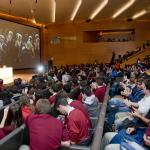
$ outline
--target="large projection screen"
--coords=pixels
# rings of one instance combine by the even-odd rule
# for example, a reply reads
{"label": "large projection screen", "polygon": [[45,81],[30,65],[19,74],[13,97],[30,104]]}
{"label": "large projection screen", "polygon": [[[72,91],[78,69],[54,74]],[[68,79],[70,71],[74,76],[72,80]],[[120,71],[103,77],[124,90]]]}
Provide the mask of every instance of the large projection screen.
{"label": "large projection screen", "polygon": [[15,69],[33,68],[37,67],[35,66],[40,63],[40,29],[29,26],[24,25],[0,19],[0,67],[4,66],[4,65],[13,67]]}

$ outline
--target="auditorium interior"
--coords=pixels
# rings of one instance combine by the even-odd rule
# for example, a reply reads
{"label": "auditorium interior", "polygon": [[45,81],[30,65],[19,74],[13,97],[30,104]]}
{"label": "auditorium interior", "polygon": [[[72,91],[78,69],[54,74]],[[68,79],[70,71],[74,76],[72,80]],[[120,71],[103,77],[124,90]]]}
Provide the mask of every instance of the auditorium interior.
{"label": "auditorium interior", "polygon": [[150,150],[150,0],[0,0],[0,150]]}

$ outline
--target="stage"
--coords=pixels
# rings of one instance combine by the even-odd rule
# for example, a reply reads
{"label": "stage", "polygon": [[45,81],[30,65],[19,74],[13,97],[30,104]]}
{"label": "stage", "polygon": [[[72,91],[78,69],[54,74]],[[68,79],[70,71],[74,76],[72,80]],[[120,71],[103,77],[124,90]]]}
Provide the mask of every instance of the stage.
{"label": "stage", "polygon": [[13,70],[13,76],[10,78],[5,79],[4,82],[5,85],[12,84],[14,80],[14,79],[18,78],[22,78],[21,79],[26,81],[30,81],[31,79],[34,74],[38,74],[37,73],[34,69],[26,69],[22,70]]}

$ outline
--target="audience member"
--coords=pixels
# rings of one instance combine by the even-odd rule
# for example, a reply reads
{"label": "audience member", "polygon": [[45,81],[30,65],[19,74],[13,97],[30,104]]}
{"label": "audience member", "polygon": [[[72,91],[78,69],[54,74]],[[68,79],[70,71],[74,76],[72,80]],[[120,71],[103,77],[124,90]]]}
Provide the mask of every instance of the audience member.
{"label": "audience member", "polygon": [[29,115],[27,119],[26,120],[27,127],[29,128],[30,142],[30,149],[46,150],[52,149],[56,150],[60,148],[62,144],[63,145],[68,146],[70,145],[69,138],[67,134],[67,132],[63,124],[58,120],[52,117],[51,115],[47,114],[50,110],[50,103],[45,99],[39,99],[36,104],[35,109],[36,113],[34,114]]}

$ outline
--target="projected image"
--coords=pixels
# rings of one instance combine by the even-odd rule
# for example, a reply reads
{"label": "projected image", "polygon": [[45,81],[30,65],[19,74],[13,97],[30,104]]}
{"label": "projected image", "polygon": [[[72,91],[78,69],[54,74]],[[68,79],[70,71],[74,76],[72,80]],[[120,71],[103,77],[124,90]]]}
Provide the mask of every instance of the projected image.
{"label": "projected image", "polygon": [[32,27],[19,24],[7,21],[0,19],[0,66],[7,65],[7,66],[11,66],[17,69],[26,68],[34,68],[40,61],[40,40],[39,29]]}

